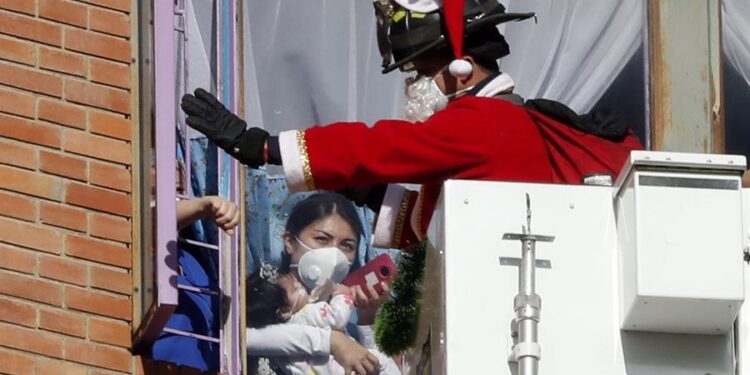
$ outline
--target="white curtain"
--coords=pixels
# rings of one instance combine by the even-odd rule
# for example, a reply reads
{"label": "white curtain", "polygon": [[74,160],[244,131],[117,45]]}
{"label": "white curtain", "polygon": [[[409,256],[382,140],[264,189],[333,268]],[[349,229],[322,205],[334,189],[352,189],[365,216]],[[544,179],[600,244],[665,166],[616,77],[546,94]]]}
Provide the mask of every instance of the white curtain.
{"label": "white curtain", "polygon": [[400,112],[404,75],[398,72],[382,75],[376,41],[372,1],[368,0],[249,0],[244,3],[246,84],[246,108],[253,113],[245,113],[255,126],[262,126],[272,133],[338,121],[360,120],[371,123],[381,118],[395,116]]}
{"label": "white curtain", "polygon": [[516,92],[527,98],[545,98],[557,100],[567,104],[576,111],[587,112],[593,107],[641,45],[643,37],[645,0],[611,0],[601,1],[579,0],[507,0],[508,12],[537,12],[538,24],[529,21],[509,24],[501,26],[511,47],[511,54],[501,61],[501,70],[509,73],[516,82]]}
{"label": "white curtain", "polygon": [[746,0],[722,0],[723,35],[724,53],[730,64],[733,68],[737,70],[747,83],[750,84],[750,1]]}

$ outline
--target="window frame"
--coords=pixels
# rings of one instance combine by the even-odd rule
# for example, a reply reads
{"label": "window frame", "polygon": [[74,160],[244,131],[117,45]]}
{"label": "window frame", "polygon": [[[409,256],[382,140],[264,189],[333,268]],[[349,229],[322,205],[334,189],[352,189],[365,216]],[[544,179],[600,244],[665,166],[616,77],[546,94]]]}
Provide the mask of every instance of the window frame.
{"label": "window frame", "polygon": [[[177,132],[178,123],[176,62],[179,37],[175,43],[175,32],[182,33],[185,42],[188,25],[185,21],[191,0],[181,0],[173,2],[152,0],[138,6],[139,24],[135,29],[139,37],[139,57],[142,63],[139,72],[140,103],[139,152],[141,164],[137,189],[140,195],[138,235],[140,248],[134,256],[134,319],[133,347],[135,352],[144,353],[164,331],[218,343],[220,371],[227,374],[240,374],[245,373],[243,315],[244,256],[240,246],[245,231],[241,225],[232,237],[220,232],[218,244],[191,243],[211,251],[219,251],[219,293],[222,299],[216,318],[221,321],[218,338],[166,328],[167,321],[178,306],[178,289],[184,289],[200,293],[214,293],[218,292],[177,285],[178,267],[178,243],[187,241],[178,237],[176,225],[176,201],[192,197],[179,195],[175,192]],[[214,11],[216,16],[217,70],[218,97],[234,112],[238,109],[238,58],[241,54],[235,52],[237,45],[236,0],[209,0],[214,2]],[[218,166],[218,194],[243,208],[243,195],[239,185],[242,181],[239,163],[219,149]],[[183,131],[185,154],[184,186],[189,186],[191,180],[190,131]],[[152,215],[151,192],[152,182],[156,183],[155,196],[155,214]],[[150,161],[155,157],[155,182],[151,180]],[[187,71],[186,43],[182,45],[183,59]]]}

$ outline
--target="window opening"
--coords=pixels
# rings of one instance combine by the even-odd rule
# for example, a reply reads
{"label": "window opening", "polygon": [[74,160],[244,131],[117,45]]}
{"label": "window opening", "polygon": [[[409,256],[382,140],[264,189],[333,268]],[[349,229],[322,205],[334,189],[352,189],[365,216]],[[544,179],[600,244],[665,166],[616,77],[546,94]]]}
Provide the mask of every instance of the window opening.
{"label": "window opening", "polygon": [[[179,98],[190,90],[191,54],[188,38],[192,31],[189,19],[193,4],[203,9],[209,4],[213,11],[212,20],[215,29],[210,32],[214,41],[208,68],[218,73],[211,83],[220,99],[232,110],[236,110],[235,13],[235,3],[230,0],[177,0],[173,2],[152,1],[152,7],[145,5],[142,30],[143,40],[142,57],[146,56],[141,77],[143,89],[150,88],[143,103],[145,123],[142,144],[148,146],[142,155],[153,152],[155,182],[145,178],[145,186],[155,185],[153,204],[146,202],[142,205],[144,220],[143,228],[144,238],[142,307],[146,312],[134,339],[134,348],[142,353],[158,340],[168,335],[190,338],[217,345],[219,352],[200,353],[215,357],[218,367],[206,369],[231,374],[242,374],[240,323],[240,260],[238,236],[212,235],[211,230],[195,225],[194,236],[185,237],[176,231],[176,202],[204,195],[203,190],[239,204],[238,167],[235,161],[212,145],[208,145],[207,152],[196,155],[192,147],[205,142],[185,124],[185,116],[179,108]],[[212,327],[195,327],[180,329],[169,326],[170,318],[180,307],[180,303],[188,292],[208,296],[211,302]],[[203,260],[202,265],[212,282],[207,285],[192,285],[178,280],[183,270],[177,259],[188,252]],[[208,178],[201,184],[195,183],[202,174],[209,175],[212,169],[219,172],[217,178]],[[205,163],[209,168],[197,167],[197,163]],[[177,192],[174,183],[185,188]],[[199,328],[208,328],[208,332],[202,332]],[[153,49],[151,44],[149,36],[153,36]],[[153,27],[148,26],[151,18]]]}

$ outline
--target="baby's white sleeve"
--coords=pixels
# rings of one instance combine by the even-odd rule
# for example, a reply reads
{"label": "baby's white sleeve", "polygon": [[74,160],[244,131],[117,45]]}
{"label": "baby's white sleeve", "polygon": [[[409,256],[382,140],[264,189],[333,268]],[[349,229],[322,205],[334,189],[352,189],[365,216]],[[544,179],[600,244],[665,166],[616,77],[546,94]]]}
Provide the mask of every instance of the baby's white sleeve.
{"label": "baby's white sleeve", "polygon": [[353,309],[353,299],[350,294],[338,293],[333,296],[330,302],[320,302],[307,304],[299,311],[292,316],[289,323],[308,325],[318,327],[327,327],[338,330],[343,331],[347,324]]}
{"label": "baby's white sleeve", "polygon": [[330,355],[330,341],[331,333],[329,329],[293,324],[278,324],[260,328],[247,328],[246,335],[247,354],[253,356],[278,356],[301,357],[316,357],[320,356],[327,357]]}

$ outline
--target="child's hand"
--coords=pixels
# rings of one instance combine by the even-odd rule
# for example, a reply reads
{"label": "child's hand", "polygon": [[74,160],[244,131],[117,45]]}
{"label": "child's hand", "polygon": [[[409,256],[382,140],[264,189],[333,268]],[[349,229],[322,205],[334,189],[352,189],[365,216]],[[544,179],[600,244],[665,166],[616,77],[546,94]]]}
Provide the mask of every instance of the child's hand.
{"label": "child's hand", "polygon": [[202,198],[205,200],[206,208],[205,210],[207,217],[212,218],[220,228],[230,235],[234,235],[234,228],[240,223],[240,213],[237,205],[232,202],[217,196],[208,196]]}

